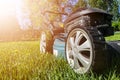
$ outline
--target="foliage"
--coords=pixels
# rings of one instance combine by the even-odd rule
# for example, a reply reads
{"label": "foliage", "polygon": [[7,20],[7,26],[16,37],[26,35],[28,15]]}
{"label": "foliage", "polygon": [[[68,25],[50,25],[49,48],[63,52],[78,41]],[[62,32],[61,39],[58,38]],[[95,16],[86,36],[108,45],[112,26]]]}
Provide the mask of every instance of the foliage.
{"label": "foliage", "polygon": [[[35,26],[35,27],[39,27],[40,25],[41,23],[42,25],[42,18],[40,10],[41,10],[39,4],[40,6],[40,1],[36,0],[32,1],[34,0],[25,0],[24,3],[25,1],[26,5],[25,7],[29,7],[28,8],[30,11],[30,18],[32,23],[32,27]],[[43,1],[43,3],[44,3],[44,2]],[[41,3],[41,5],[42,5],[42,4]]]}
{"label": "foliage", "polygon": [[113,15],[113,20],[117,21],[118,19],[119,21],[120,15],[119,10],[118,10],[119,8],[119,4],[117,0],[96,0],[98,1],[94,0],[89,0],[89,3],[91,7],[99,8],[107,11]]}
{"label": "foliage", "polygon": [[114,21],[113,20],[112,25],[113,27],[118,26],[120,26],[120,22]]}
{"label": "foliage", "polygon": [[59,58],[55,58],[54,56],[47,54],[40,54],[39,49],[39,41],[28,41],[26,42],[10,42],[0,43],[0,68],[0,79],[3,80],[104,80],[110,80],[114,79],[115,80],[119,80],[120,76],[120,75],[116,74],[114,70],[104,74],[98,75],[92,73],[90,76],[90,74],[80,75],[75,73],[68,65],[64,59]]}
{"label": "foliage", "polygon": [[115,31],[119,31],[120,29],[120,22],[118,21],[113,21],[112,24],[113,28],[114,26]]}
{"label": "foliage", "polygon": [[76,4],[73,9],[75,10],[79,8],[83,8],[87,7],[87,4],[85,0],[79,0]]}
{"label": "foliage", "polygon": [[114,21],[118,21],[120,18],[119,7],[120,3],[119,5],[117,0],[113,0],[111,8],[111,12],[110,10],[111,14],[113,14],[113,19]]}
{"label": "foliage", "polygon": [[46,13],[43,12],[47,11],[56,12],[61,12],[62,10],[61,9],[61,5],[64,1],[65,3],[65,0],[33,0],[35,1],[31,0],[24,0],[26,1],[26,5],[29,9],[31,12],[30,20],[31,19],[32,20],[32,24],[34,24],[31,26],[36,27],[45,27],[46,26],[45,23],[48,23],[48,20],[52,21],[51,22],[55,20],[57,17],[57,20],[59,16],[60,17],[58,14],[54,14],[48,13],[50,14]]}
{"label": "foliage", "polygon": [[94,0],[89,0],[89,3],[91,7],[98,8],[105,10],[107,10],[107,3],[102,0],[96,0],[98,1]]}

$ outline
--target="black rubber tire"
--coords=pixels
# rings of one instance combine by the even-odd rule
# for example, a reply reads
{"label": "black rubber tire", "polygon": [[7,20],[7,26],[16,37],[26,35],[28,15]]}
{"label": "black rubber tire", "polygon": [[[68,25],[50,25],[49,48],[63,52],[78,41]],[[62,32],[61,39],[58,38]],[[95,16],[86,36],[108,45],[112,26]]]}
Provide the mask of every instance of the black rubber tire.
{"label": "black rubber tire", "polygon": [[[45,52],[41,51],[41,48],[40,51],[42,53],[48,53],[53,54],[53,41],[54,43],[53,37],[50,31],[42,31],[41,33],[40,40],[40,44],[41,42],[41,38],[42,34],[45,34],[46,36],[45,40],[46,38],[46,43]],[[41,44],[40,45],[41,47]]]}
{"label": "black rubber tire", "polygon": [[[91,28],[93,27],[89,28],[90,27],[83,27],[77,26],[76,28],[76,26],[70,31],[69,32],[67,38],[68,40],[69,35],[71,32],[72,31],[77,28],[80,29],[84,30],[88,35],[92,43],[92,51],[93,57],[92,55],[93,59],[92,57],[92,62],[87,72],[84,73],[89,73],[90,71],[94,72],[99,73],[103,72],[107,67],[107,58],[106,54],[107,56],[106,49],[106,43],[104,38],[101,33],[100,33],[96,27]],[[66,50],[67,51],[65,48],[66,52],[65,50],[66,54],[64,55],[67,55],[67,54]],[[81,72],[80,72],[80,74],[85,74]],[[67,45],[67,40],[66,42],[66,47]],[[66,57],[67,60],[67,56]]]}
{"label": "black rubber tire", "polygon": [[94,51],[93,54],[94,52],[94,57],[92,66],[91,67],[94,72],[100,73],[104,71],[107,67],[108,63],[107,62],[107,45],[105,39],[101,33],[99,32],[97,28],[92,28],[94,29],[86,29],[88,30],[88,34],[90,34],[92,38],[93,42],[93,47]]}

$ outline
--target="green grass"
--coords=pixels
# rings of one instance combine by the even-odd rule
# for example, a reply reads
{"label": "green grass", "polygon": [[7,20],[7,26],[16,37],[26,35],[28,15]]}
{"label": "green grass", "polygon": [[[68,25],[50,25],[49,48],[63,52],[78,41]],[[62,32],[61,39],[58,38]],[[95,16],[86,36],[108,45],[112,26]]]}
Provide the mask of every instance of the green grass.
{"label": "green grass", "polygon": [[0,45],[0,80],[118,80],[120,79],[120,75],[116,73],[114,69],[109,70],[111,71],[106,71],[105,73],[98,75],[90,73],[92,74],[89,74],[81,75],[74,73],[74,72],[68,65],[64,59],[54,57],[53,55],[47,54],[40,54],[39,49],[39,42],[37,41],[24,41],[22,42],[1,42]]}
{"label": "green grass", "polygon": [[113,36],[107,37],[106,36],[106,40],[109,41],[120,40],[120,32],[115,33]]}

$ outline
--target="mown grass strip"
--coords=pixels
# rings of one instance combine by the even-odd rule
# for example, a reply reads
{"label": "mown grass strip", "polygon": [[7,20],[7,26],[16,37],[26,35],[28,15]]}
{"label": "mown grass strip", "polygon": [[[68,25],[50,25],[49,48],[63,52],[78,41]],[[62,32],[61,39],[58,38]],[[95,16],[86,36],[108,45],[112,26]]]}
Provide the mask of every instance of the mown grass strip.
{"label": "mown grass strip", "polygon": [[109,41],[120,40],[120,32],[116,32],[113,36],[106,37],[106,40]]}

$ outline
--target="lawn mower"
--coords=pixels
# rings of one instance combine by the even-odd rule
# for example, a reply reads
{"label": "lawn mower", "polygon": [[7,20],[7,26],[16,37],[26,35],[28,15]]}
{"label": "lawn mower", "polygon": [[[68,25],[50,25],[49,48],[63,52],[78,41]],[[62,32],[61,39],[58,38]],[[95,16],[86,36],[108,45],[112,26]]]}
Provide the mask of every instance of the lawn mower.
{"label": "lawn mower", "polygon": [[[112,15],[105,11],[97,8],[81,8],[77,10],[68,15],[68,13],[66,19],[63,23],[63,27],[60,26],[58,21],[51,22],[48,20],[46,24],[47,28],[43,28],[45,29],[41,32],[40,41],[40,49],[41,53],[48,53],[52,54],[56,56],[63,56],[67,61],[71,68],[77,73],[84,74],[84,73],[88,73],[91,71],[99,73],[100,72],[104,71],[108,66],[108,62],[107,53],[108,53],[107,48],[107,44],[104,37],[114,35],[114,30],[111,24],[112,19]],[[53,14],[65,15],[65,13],[57,13],[53,12]],[[46,11],[46,12],[51,14],[51,12],[50,11]],[[58,23],[57,25],[55,24]]]}

